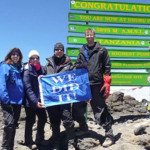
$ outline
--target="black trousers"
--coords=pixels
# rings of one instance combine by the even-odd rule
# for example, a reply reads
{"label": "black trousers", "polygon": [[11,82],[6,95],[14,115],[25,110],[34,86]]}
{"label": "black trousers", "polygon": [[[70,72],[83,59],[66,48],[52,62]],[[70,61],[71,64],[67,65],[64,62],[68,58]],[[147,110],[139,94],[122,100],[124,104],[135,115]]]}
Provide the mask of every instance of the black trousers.
{"label": "black trousers", "polygon": [[47,110],[49,117],[52,129],[52,133],[54,137],[57,136],[55,137],[59,137],[60,132],[60,128],[61,120],[63,121],[63,127],[64,125],[65,129],[72,128],[74,125],[73,118],[72,120],[71,105],[69,104],[65,104],[63,105],[59,105],[55,106],[47,107]]}
{"label": "black trousers", "polygon": [[36,139],[37,141],[44,140],[44,131],[45,123],[47,122],[47,118],[46,111],[44,108],[40,109],[36,109],[31,107],[25,107],[26,116],[25,127],[25,134],[24,139],[25,137],[25,143],[29,144],[33,142],[32,133],[32,129],[34,124],[36,120],[36,116],[38,117],[37,124],[37,128]]}
{"label": "black trousers", "polygon": [[[92,106],[92,111],[93,111],[96,122],[103,127],[103,128],[107,130],[107,129],[111,128],[111,127],[113,123],[113,118],[109,112],[107,108],[107,106],[105,102],[105,99],[103,97],[103,93],[100,93],[100,85],[91,85],[91,89],[92,99],[90,102],[91,108]],[[74,120],[75,120],[80,124],[84,124],[86,119],[85,116],[87,104],[86,102],[82,102],[80,103],[75,103],[73,104],[73,108],[72,113],[73,111],[73,116]]]}
{"label": "black trousers", "polygon": [[2,141],[1,150],[13,150],[14,144],[14,140],[16,131],[16,127],[18,127],[18,121],[20,116],[21,106],[19,105],[15,105],[1,104],[3,115],[3,121],[4,125],[3,132],[3,137]]}

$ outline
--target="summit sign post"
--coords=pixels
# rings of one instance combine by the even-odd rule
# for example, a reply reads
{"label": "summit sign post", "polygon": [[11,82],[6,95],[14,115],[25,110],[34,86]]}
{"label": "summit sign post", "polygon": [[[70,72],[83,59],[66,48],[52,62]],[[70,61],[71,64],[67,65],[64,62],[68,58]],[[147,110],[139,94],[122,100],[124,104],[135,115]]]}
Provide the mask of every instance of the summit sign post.
{"label": "summit sign post", "polygon": [[96,1],[92,2],[94,1],[85,1],[77,0],[75,1],[71,1],[70,4],[70,8],[74,10],[87,10],[96,11],[113,12],[122,12],[131,13],[135,13],[150,14],[150,6],[145,4],[126,3],[112,2],[107,2],[101,1],[103,2]]}
{"label": "summit sign post", "polygon": [[137,24],[150,25],[150,17],[146,16],[145,17],[141,16],[128,16],[118,15],[120,16],[115,15],[111,15],[95,14],[91,14],[75,13],[69,13],[69,21],[82,22],[92,22],[99,23],[97,22],[106,23],[111,23],[126,24]]}
{"label": "summit sign post", "polygon": [[100,0],[70,0],[70,11],[68,15],[68,22],[69,20],[68,30],[70,34],[67,38],[67,43],[74,46],[69,46],[66,52],[75,62],[77,55],[78,57],[80,47],[87,42],[84,36],[85,30],[89,28],[93,29],[96,33],[95,42],[99,42],[103,48],[103,46],[107,48],[111,60],[112,72],[112,85],[115,86],[149,86],[150,84],[150,3],[142,1],[138,2],[140,3],[130,0],[129,3],[119,0],[116,2]]}
{"label": "summit sign post", "polygon": [[133,28],[129,27],[118,27],[108,26],[110,27],[103,26],[87,25],[73,24],[69,24],[68,29],[69,32],[82,33],[84,33],[87,28],[91,28],[98,34],[102,34],[106,35],[104,34],[113,35],[121,35],[128,36],[132,35],[143,36],[150,36],[150,28],[141,28],[137,27]]}

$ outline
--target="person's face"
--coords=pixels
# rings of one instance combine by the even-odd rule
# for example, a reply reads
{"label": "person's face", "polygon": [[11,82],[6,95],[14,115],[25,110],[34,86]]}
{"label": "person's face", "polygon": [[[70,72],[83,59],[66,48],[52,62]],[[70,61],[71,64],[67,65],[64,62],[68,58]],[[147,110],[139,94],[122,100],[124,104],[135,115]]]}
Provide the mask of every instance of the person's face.
{"label": "person's face", "polygon": [[59,48],[57,50],[56,48],[54,52],[56,57],[61,58],[64,54],[64,53],[63,49]]}
{"label": "person's face", "polygon": [[35,55],[33,55],[30,59],[30,63],[34,65],[39,64],[39,56]]}
{"label": "person's face", "polygon": [[20,57],[19,53],[15,52],[14,51],[11,55],[11,59],[14,64],[18,63],[20,59]]}
{"label": "person's face", "polygon": [[93,44],[94,43],[94,39],[95,35],[94,32],[90,31],[86,31],[85,33],[85,37],[87,41],[88,44]]}

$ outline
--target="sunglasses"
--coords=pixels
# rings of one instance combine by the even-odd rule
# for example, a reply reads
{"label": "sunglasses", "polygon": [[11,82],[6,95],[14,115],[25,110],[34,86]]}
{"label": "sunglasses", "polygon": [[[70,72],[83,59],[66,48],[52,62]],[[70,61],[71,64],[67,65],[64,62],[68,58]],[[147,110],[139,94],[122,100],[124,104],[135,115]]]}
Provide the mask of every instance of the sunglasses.
{"label": "sunglasses", "polygon": [[39,57],[32,57],[29,59],[34,60],[39,60]]}
{"label": "sunglasses", "polygon": [[17,53],[15,52],[10,55],[16,56],[14,55],[19,56],[21,56]]}
{"label": "sunglasses", "polygon": [[55,49],[55,51],[64,51],[64,50],[60,48],[61,49]]}

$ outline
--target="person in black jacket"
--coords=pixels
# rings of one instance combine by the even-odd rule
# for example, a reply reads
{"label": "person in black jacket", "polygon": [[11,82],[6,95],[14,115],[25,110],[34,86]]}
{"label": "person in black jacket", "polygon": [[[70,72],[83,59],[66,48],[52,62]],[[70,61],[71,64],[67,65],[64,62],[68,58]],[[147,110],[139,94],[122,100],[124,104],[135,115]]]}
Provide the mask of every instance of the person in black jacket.
{"label": "person in black jacket", "polygon": [[29,61],[26,65],[25,63],[24,70],[23,78],[25,89],[25,100],[24,102],[26,115],[25,128],[25,132],[24,141],[20,142],[20,144],[25,145],[31,148],[32,148],[33,144],[35,147],[32,135],[32,129],[34,124],[36,120],[36,116],[38,117],[37,124],[37,130],[35,142],[36,144],[40,144],[44,139],[44,130],[45,124],[47,121],[47,117],[45,108],[43,108],[43,104],[41,103],[39,89],[38,76],[46,74],[45,73],[44,66],[43,68],[40,64],[39,58],[40,60],[39,53],[35,50],[31,50],[29,53]]}
{"label": "person in black jacket", "polygon": [[[59,105],[48,107],[47,106],[47,111],[49,116],[52,130],[52,137],[49,139],[52,141],[53,149],[59,149],[60,139],[60,129],[61,119],[63,122],[63,126],[65,127],[67,134],[69,131],[69,134],[72,130],[74,126],[74,123],[72,118],[71,109],[71,105],[69,104],[62,104],[64,105]],[[64,53],[64,45],[61,43],[56,43],[54,47],[54,54],[52,57],[48,58],[47,57],[47,62],[48,62],[46,66],[46,70],[47,74],[52,74],[62,72],[69,70],[72,65],[70,58],[66,55]]]}
{"label": "person in black jacket", "polygon": [[[108,147],[114,143],[114,137],[112,129],[113,119],[107,108],[107,106],[105,102],[106,98],[108,98],[110,91],[111,78],[111,74],[110,69],[111,71],[111,65],[110,60],[107,49],[102,47],[101,47],[100,43],[94,41],[95,33],[92,29],[88,28],[85,32],[85,37],[87,41],[87,44],[84,44],[80,50],[80,52],[77,59],[76,64],[75,64],[77,68],[84,67],[86,67],[88,70],[89,77],[92,96],[92,98],[90,102],[94,115],[95,119],[99,125],[101,125],[105,130],[105,134],[106,138],[103,144],[104,147]],[[88,129],[88,127],[86,123],[86,119],[85,119],[84,115],[86,112],[86,104],[87,103],[83,102],[81,103],[77,103],[73,104],[73,114],[74,120],[76,120],[79,124],[79,129],[83,131],[89,130]]]}

